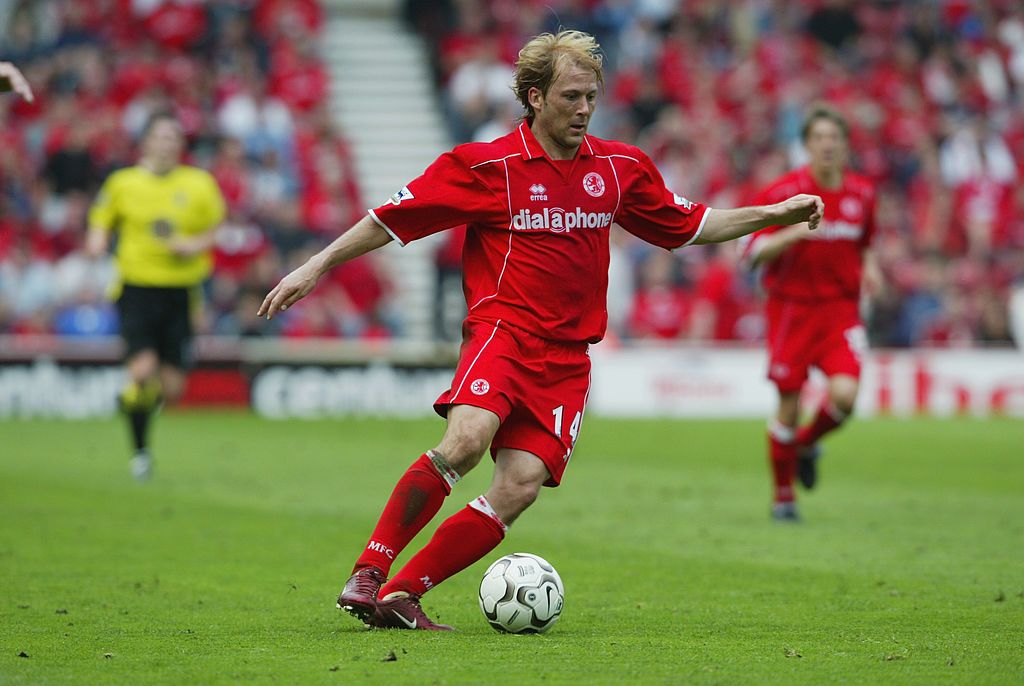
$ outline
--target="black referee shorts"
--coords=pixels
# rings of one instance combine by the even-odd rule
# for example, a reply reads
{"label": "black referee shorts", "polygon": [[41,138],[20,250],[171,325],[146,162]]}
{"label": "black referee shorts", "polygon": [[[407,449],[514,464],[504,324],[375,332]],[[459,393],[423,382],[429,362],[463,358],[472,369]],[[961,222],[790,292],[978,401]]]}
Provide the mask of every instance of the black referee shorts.
{"label": "black referee shorts", "polygon": [[191,346],[192,330],[190,311],[190,289],[185,287],[149,287],[125,285],[117,304],[120,317],[121,334],[125,344],[125,357],[128,358],[145,349],[153,349],[161,361],[182,369],[188,369],[192,362]]}

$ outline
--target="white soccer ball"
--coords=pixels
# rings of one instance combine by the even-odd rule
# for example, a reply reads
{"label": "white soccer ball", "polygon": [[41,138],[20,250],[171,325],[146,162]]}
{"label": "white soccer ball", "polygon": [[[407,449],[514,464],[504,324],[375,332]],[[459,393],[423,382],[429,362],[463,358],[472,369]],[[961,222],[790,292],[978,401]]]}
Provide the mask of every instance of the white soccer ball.
{"label": "white soccer ball", "polygon": [[480,584],[479,599],[481,610],[492,627],[501,632],[518,633],[543,633],[550,629],[560,616],[564,598],[564,586],[554,567],[541,557],[527,553],[513,553],[497,560],[487,569]]}

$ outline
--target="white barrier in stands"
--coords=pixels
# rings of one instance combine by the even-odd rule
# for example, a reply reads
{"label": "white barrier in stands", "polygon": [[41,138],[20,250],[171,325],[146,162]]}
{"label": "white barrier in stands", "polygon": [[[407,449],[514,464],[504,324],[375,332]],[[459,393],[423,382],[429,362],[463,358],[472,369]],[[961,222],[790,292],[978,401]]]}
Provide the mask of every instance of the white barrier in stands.
{"label": "white barrier in stands", "polygon": [[[431,416],[431,402],[451,379],[455,349],[451,346],[310,341],[298,344],[273,340],[249,341],[206,339],[199,346],[200,369],[191,377],[191,404],[248,402],[256,413],[271,419],[346,416]],[[594,366],[589,411],[592,415],[623,417],[765,418],[774,410],[775,390],[764,378],[765,356],[761,350],[696,347],[612,347],[600,345],[591,349]],[[1024,354],[1013,350],[915,350],[911,351],[873,351],[865,365],[858,411],[861,415],[1004,415],[1024,418]],[[75,343],[64,340],[0,340],[0,418],[33,417],[85,418],[107,416],[115,411],[114,395],[122,382],[116,341]],[[809,405],[818,402],[825,385],[818,377],[809,384],[805,399]],[[230,385],[234,393],[217,393]]]}

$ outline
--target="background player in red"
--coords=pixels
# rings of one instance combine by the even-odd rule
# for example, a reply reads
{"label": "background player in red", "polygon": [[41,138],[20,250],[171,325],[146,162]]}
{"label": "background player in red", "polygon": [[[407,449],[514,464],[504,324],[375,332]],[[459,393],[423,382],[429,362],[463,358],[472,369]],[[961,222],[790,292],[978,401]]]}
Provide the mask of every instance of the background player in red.
{"label": "background player in red", "polygon": [[[449,629],[428,619],[418,601],[424,592],[482,558],[501,542],[509,525],[534,501],[543,485],[558,486],[580,430],[589,384],[588,345],[601,339],[605,331],[610,228],[613,221],[647,242],[670,249],[693,243],[728,241],[770,225],[820,221],[821,199],[804,194],[767,207],[714,210],[669,192],[651,160],[636,147],[586,135],[603,76],[599,47],[591,36],[573,31],[536,36],[520,52],[513,83],[525,114],[521,126],[494,142],[463,145],[441,156],[420,176],[277,285],[266,297],[258,314],[270,317],[307,295],[330,267],[396,240],[402,244],[454,226],[468,225],[462,260],[468,309],[461,353],[452,386],[436,402],[435,409],[448,420],[440,445],[420,456],[399,480],[337,604],[377,628]],[[393,561],[435,514],[458,480],[477,465],[488,446],[496,466],[489,490],[440,525],[430,542],[387,581]]]}
{"label": "background player in red", "polygon": [[[786,174],[762,192],[759,201],[768,203],[800,192],[821,196],[826,206],[820,228],[812,233],[806,224],[768,227],[754,235],[746,248],[753,265],[764,265],[764,283],[768,294],[767,307],[769,359],[768,377],[777,385],[779,400],[777,415],[769,428],[769,455],[775,483],[773,518],[786,521],[798,520],[792,481],[798,472],[803,486],[813,488],[817,479],[818,439],[841,425],[853,410],[858,391],[861,355],[868,345],[858,310],[862,280],[877,282],[878,272],[868,248],[874,231],[874,189],[868,179],[846,170],[848,125],[837,111],[822,105],[808,111],[801,134],[810,159],[808,165]],[[798,429],[801,390],[812,365],[828,376],[828,395],[809,424]]]}

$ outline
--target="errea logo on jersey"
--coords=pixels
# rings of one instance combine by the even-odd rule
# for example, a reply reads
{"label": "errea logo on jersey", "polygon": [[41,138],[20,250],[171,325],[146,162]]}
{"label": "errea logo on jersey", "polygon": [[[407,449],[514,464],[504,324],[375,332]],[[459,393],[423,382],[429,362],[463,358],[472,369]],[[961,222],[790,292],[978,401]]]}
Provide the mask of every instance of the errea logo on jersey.
{"label": "errea logo on jersey", "polygon": [[548,195],[546,194],[547,188],[543,185],[538,183],[532,185],[529,187],[530,195],[529,199],[532,201],[548,201]]}
{"label": "errea logo on jersey", "polygon": [[512,218],[512,227],[517,230],[547,230],[557,233],[561,233],[583,228],[597,229],[609,227],[614,219],[612,213],[585,212],[579,207],[569,211],[557,208],[545,208],[541,211],[535,212],[528,209],[522,209]]}
{"label": "errea logo on jersey", "polygon": [[404,187],[390,197],[389,202],[397,206],[404,200],[413,199],[414,196],[408,187]]}

